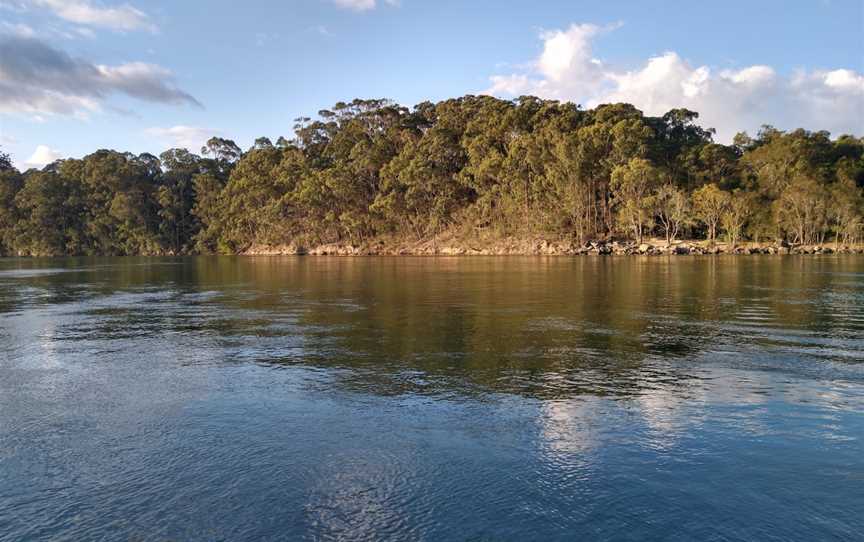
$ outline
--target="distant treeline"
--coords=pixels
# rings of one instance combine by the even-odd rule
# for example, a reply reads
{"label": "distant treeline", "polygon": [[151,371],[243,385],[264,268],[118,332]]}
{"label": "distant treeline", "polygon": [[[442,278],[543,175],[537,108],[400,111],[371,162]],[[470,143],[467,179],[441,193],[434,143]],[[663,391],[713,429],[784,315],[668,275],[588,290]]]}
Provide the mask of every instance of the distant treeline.
{"label": "distant treeline", "polygon": [[319,112],[318,119],[297,118],[293,139],[259,139],[245,153],[232,141],[213,137],[198,154],[174,148],[158,156],[101,150],[80,159],[67,159],[21,173],[0,153],[0,252],[25,255],[239,253],[253,245],[364,243],[377,239],[423,240],[446,232],[466,236],[546,236],[584,241],[615,238],[641,241],[644,236],[724,238],[733,243],[745,239],[803,244],[860,242],[864,233],[864,138],[843,135],[832,141],[827,132],[781,131],[765,125],[755,137],[739,133],[731,146],[712,142],[712,131],[698,127],[696,112],[677,108],[660,117],[647,117],[630,104],[612,104],[585,111],[576,105],[527,97],[506,101],[486,96],[468,96],[436,103],[424,102],[410,109],[386,100],[356,100]]}

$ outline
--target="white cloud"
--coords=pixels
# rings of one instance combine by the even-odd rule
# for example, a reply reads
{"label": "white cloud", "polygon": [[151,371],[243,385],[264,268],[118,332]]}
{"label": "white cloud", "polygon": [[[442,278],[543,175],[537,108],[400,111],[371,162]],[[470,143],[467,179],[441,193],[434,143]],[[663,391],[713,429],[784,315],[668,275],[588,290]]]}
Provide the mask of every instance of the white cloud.
{"label": "white cloud", "polygon": [[79,24],[108,28],[115,30],[126,31],[143,29],[155,32],[157,28],[146,14],[133,6],[126,4],[115,7],[105,7],[94,5],[90,0],[29,0],[30,4],[50,10],[57,16],[67,21]]}
{"label": "white cloud", "polygon": [[[42,38],[61,38],[71,40],[82,38],[92,39],[96,37],[92,29],[85,27],[75,27],[71,29],[60,28],[53,25],[46,25],[40,28],[40,33]],[[13,23],[5,21],[0,21],[0,35],[11,36],[22,38],[37,38],[37,33],[34,28],[24,23]]]}
{"label": "white cloud", "polygon": [[351,9],[357,11],[364,11],[374,9],[376,6],[376,0],[334,0],[337,6],[348,9]]}
{"label": "white cloud", "polygon": [[32,155],[26,160],[25,165],[29,167],[43,167],[63,157],[63,156],[60,152],[45,145],[38,145]]}
{"label": "white cloud", "polygon": [[517,96],[521,94],[533,94],[551,99],[580,101],[599,92],[608,83],[605,79],[605,68],[602,62],[592,56],[591,40],[597,36],[613,29],[618,26],[602,27],[591,24],[573,24],[566,30],[545,31],[540,34],[543,44],[543,50],[539,57],[529,65],[527,70],[503,76],[495,76],[491,77],[492,85],[486,92],[491,94]]}
{"label": "white cloud", "polygon": [[601,69],[601,63],[591,57],[591,40],[600,32],[600,28],[595,25],[587,24],[579,25],[573,24],[567,31],[555,31],[545,32],[540,36],[544,41],[544,49],[537,62],[539,72],[548,79],[554,82],[564,82],[568,79],[576,78],[589,79],[598,75]]}
{"label": "white cloud", "polygon": [[217,131],[200,127],[181,125],[170,127],[155,127],[147,129],[144,133],[157,138],[169,142],[171,147],[185,148],[193,152],[198,152],[205,142],[211,137],[219,133]]}
{"label": "white cloud", "polygon": [[840,69],[828,72],[824,75],[824,83],[829,87],[839,89],[864,90],[864,75],[857,74],[851,70],[843,69]]}
{"label": "white cloud", "polygon": [[835,134],[864,132],[864,76],[846,68],[829,71],[801,71],[789,76],[782,76],[769,66],[756,65],[737,70],[715,70],[708,66],[694,66],[674,52],[667,52],[648,59],[636,70],[617,69],[592,56],[592,40],[604,30],[593,25],[572,25],[568,30],[542,33],[543,51],[527,69],[506,75],[493,76],[487,93],[503,96],[534,94],[545,98],[574,101],[592,107],[602,103],[630,102],[649,115],[661,115],[672,108],[683,107],[699,112],[702,126],[717,128],[717,141],[729,142],[737,131],[747,130],[752,133],[765,123],[787,129],[800,127],[828,130]]}
{"label": "white cloud", "polygon": [[[358,11],[367,11],[375,9],[377,6],[377,0],[332,0],[338,7]],[[393,6],[399,6],[400,4],[399,0],[384,0],[386,4]]]}
{"label": "white cloud", "polygon": [[123,94],[143,101],[184,105],[201,105],[196,99],[174,85],[170,71],[158,65],[137,62],[111,66],[93,64],[80,58],[74,58],[38,39],[14,37],[0,38],[0,112],[21,113],[36,116],[51,114],[75,115],[80,117],[101,109],[101,104],[110,94]]}

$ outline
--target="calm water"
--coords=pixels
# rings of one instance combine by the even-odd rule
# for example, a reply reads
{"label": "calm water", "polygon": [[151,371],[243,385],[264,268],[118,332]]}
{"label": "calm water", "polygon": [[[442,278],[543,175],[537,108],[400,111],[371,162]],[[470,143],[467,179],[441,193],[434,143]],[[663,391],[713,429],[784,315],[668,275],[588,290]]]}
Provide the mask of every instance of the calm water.
{"label": "calm water", "polygon": [[359,540],[846,540],[861,539],[864,528],[864,256],[782,257],[705,257],[701,258],[243,258],[0,260],[0,540],[227,540],[260,539]]}

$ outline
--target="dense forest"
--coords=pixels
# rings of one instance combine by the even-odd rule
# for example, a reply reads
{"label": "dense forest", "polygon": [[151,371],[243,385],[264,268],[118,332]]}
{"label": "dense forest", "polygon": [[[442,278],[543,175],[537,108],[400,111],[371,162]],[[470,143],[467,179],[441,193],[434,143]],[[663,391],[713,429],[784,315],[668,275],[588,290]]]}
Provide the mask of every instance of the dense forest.
{"label": "dense forest", "polygon": [[523,97],[509,102],[487,96],[467,96],[435,103],[424,102],[410,109],[386,100],[356,100],[319,112],[317,119],[297,118],[292,139],[259,139],[245,152],[230,140],[214,137],[196,154],[185,149],[171,149],[158,156],[101,150],[80,159],[62,159],[39,170],[18,171],[0,152],[0,253],[26,255],[240,253],[255,245],[365,244],[377,240],[422,240],[446,233],[469,237],[547,237],[577,241],[618,239],[638,241],[655,234],[669,241],[684,237],[736,243],[746,240],[799,244],[858,243],[864,235],[864,138],[803,130],[785,132],[765,125],[754,137],[740,132],[731,146],[713,142],[713,131],[697,125],[698,113],[680,108],[651,118],[629,104],[609,104],[587,111],[574,104]]}

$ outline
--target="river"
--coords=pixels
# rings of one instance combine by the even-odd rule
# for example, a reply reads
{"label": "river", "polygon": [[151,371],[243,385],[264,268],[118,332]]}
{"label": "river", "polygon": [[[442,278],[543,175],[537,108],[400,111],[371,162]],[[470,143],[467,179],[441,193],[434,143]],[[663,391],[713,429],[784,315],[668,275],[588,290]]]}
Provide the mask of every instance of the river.
{"label": "river", "polygon": [[5,540],[697,540],[852,540],[864,533],[864,256],[605,257],[251,257],[0,259],[0,539]]}

